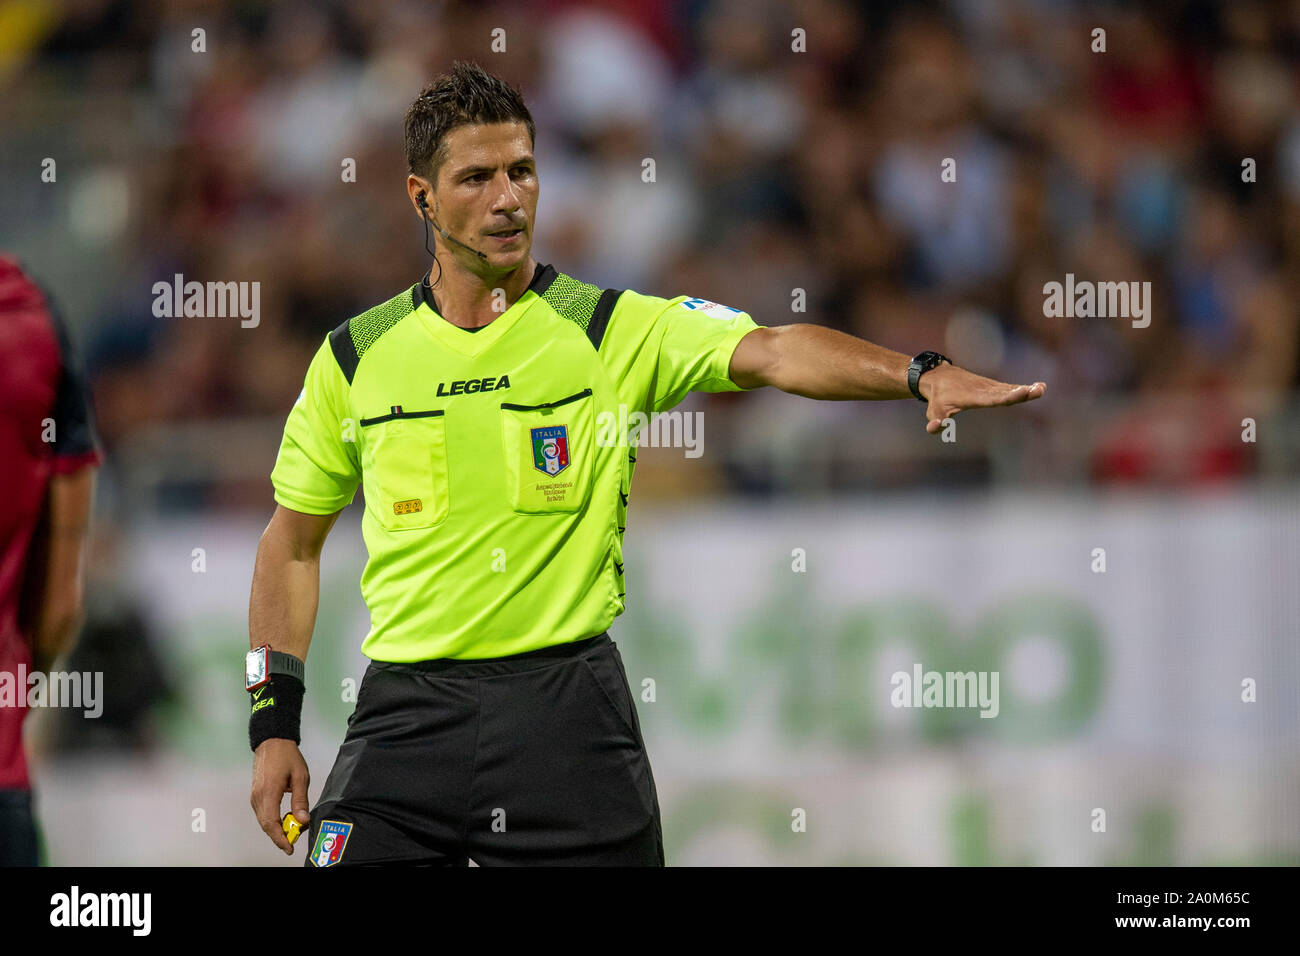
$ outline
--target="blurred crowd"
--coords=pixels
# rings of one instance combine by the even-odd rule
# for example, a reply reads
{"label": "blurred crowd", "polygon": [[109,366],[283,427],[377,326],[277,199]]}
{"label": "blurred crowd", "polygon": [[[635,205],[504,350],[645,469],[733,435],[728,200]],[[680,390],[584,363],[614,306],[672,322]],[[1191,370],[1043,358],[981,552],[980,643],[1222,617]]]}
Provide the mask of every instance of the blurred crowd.
{"label": "blurred crowd", "polygon": [[[1252,474],[1259,465],[1239,422],[1279,413],[1297,382],[1297,278],[1300,274],[1300,1],[1074,3],[1067,0],[950,0],[944,3],[716,0],[492,3],[143,0],[0,0],[0,106],[11,186],[1,236],[65,296],[91,371],[100,431],[109,452],[152,425],[283,417],[297,394],[308,359],[330,328],[417,280],[428,264],[420,224],[406,199],[401,117],[422,84],[455,59],[474,59],[522,88],[537,121],[540,200],[535,256],[585,281],[666,296],[692,294],[746,309],[761,325],[818,322],[908,353],[932,347],[1005,382],[1048,381],[1048,399],[1016,413],[1082,431],[1089,480],[1191,483]],[[261,323],[253,330],[235,320],[154,318],[151,287],[179,272],[188,279],[261,282]],[[1075,279],[1152,283],[1152,321],[1045,317],[1043,285]],[[704,400],[728,414],[766,415],[768,398],[725,396]],[[869,418],[870,428],[921,434],[920,414]],[[60,192],[37,181],[37,162],[58,157]],[[855,425],[841,412],[820,410],[828,435]],[[762,480],[732,469],[726,480],[758,488]],[[654,183],[643,181],[644,159],[654,158]]]}

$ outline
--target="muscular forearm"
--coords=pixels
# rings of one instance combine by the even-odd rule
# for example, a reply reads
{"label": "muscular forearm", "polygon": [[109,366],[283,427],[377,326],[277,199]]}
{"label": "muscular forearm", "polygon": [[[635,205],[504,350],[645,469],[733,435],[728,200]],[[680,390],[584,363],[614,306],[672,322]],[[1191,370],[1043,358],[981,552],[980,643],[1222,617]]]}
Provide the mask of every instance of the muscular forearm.
{"label": "muscular forearm", "polygon": [[32,547],[33,558],[39,563],[33,587],[38,596],[33,633],[33,663],[38,670],[47,670],[70,648],[83,614],[85,544],[87,539],[94,488],[94,468],[85,468],[71,474],[55,476],[50,483],[45,514]]}
{"label": "muscular forearm", "polygon": [[[759,328],[745,335],[733,351],[729,372],[733,382],[745,389],[771,385],[789,393],[821,400],[874,400],[914,398],[906,380],[911,357],[837,331],[806,324]],[[1015,405],[1043,397],[1046,382],[1017,385],[993,380],[948,363],[942,363],[921,375],[916,388],[926,405],[926,430],[936,435],[951,416],[966,409]]]}
{"label": "muscular forearm", "polygon": [[257,553],[250,599],[249,617],[250,647],[268,644],[274,649],[305,660],[310,644],[319,601],[319,555],[299,554],[290,543],[269,529],[263,534]]}
{"label": "muscular forearm", "polygon": [[736,349],[748,348],[751,354],[741,357],[758,370],[755,375],[736,371],[734,357],[732,379],[745,388],[770,385],[790,393],[818,400],[886,400],[912,397],[907,385],[907,368],[912,357],[838,331],[810,324],[793,324],[760,329],[757,342],[749,343],[758,333],[751,333]]}
{"label": "muscular forearm", "polygon": [[82,621],[80,587],[77,593],[72,595],[58,607],[43,613],[34,637],[32,658],[34,670],[48,671],[63,654],[69,650],[74,636]]}

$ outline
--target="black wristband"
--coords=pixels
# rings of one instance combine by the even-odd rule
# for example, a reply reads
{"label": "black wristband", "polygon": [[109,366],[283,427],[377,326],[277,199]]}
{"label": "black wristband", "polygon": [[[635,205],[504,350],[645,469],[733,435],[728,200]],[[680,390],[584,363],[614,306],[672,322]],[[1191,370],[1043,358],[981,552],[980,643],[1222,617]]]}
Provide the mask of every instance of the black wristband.
{"label": "black wristband", "polygon": [[300,743],[300,722],[302,703],[305,687],[302,681],[290,675],[277,674],[266,684],[249,694],[251,708],[249,724],[249,740],[251,749],[255,752],[264,739],[281,738]]}

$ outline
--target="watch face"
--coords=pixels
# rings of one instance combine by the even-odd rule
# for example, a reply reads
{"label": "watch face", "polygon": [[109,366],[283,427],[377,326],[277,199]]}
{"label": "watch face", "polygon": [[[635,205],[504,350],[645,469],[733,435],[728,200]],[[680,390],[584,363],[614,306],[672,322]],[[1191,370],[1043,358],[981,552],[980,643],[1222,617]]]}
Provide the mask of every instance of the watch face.
{"label": "watch face", "polygon": [[269,646],[263,645],[248,652],[246,656],[246,689],[250,690],[265,682],[268,678],[268,668]]}

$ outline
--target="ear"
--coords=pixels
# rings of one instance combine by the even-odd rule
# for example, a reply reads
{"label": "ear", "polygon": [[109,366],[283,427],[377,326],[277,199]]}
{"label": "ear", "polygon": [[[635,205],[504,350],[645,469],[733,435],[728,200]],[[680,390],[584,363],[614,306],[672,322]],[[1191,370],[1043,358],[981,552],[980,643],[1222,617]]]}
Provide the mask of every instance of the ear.
{"label": "ear", "polygon": [[422,214],[421,194],[424,198],[424,205],[427,206],[431,192],[431,185],[425,180],[412,174],[408,178],[408,194],[418,214]]}

